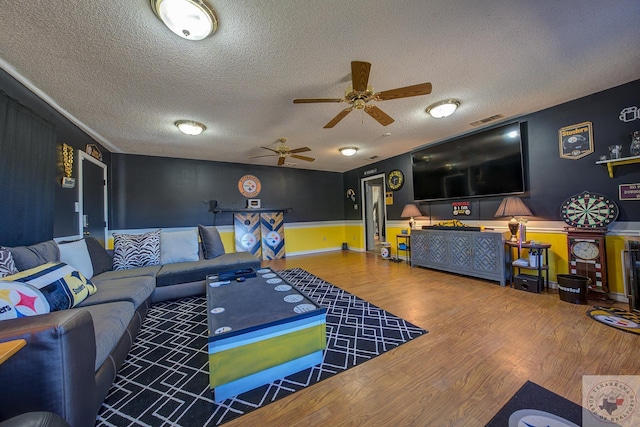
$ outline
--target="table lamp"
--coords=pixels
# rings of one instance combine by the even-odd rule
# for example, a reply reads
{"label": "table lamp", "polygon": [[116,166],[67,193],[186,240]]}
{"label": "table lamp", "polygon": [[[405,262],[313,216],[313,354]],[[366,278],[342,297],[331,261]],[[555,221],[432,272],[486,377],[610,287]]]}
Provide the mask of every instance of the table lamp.
{"label": "table lamp", "polygon": [[494,217],[511,217],[508,226],[511,233],[510,241],[514,242],[518,242],[517,234],[519,229],[522,241],[526,241],[526,230],[522,216],[532,216],[531,212],[519,197],[505,197],[502,201]]}
{"label": "table lamp", "polygon": [[401,218],[410,218],[409,224],[411,229],[414,229],[415,225],[415,222],[414,217],[418,217],[423,216],[418,207],[414,204],[406,204],[403,209],[402,213],[401,214]]}

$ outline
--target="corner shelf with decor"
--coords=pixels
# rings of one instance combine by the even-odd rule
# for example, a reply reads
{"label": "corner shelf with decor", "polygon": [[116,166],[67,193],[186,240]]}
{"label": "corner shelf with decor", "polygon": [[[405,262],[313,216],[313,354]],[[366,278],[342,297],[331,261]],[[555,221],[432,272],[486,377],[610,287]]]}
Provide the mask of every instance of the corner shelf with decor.
{"label": "corner shelf with decor", "polygon": [[620,166],[640,163],[640,154],[639,156],[627,157],[625,158],[613,159],[597,161],[596,164],[603,165],[607,167],[608,173],[610,178],[614,178],[614,167]]}

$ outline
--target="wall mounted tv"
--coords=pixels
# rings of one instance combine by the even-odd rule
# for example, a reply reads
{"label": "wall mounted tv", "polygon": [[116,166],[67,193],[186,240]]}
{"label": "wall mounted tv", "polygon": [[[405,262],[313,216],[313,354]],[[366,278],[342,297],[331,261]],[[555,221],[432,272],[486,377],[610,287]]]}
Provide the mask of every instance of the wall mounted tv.
{"label": "wall mounted tv", "polygon": [[414,196],[415,201],[425,201],[481,197],[525,193],[523,153],[520,123],[516,122],[429,146],[412,153],[412,165]]}

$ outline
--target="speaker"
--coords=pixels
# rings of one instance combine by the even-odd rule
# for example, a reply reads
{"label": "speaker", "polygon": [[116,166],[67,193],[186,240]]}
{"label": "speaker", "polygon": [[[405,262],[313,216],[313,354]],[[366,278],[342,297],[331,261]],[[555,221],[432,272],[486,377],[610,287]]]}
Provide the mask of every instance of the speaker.
{"label": "speaker", "polygon": [[542,290],[542,282],[543,278],[534,275],[520,274],[514,277],[514,288],[525,291],[536,293],[540,293]]}

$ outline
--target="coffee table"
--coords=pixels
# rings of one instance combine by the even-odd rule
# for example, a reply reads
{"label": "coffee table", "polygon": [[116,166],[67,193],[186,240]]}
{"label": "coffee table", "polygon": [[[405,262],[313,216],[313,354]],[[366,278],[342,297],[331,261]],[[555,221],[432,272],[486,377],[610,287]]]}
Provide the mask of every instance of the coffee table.
{"label": "coffee table", "polygon": [[255,271],[257,277],[251,277],[243,269],[240,281],[235,281],[232,274],[228,280],[220,281],[218,275],[208,276],[207,281],[208,352],[209,356],[210,384],[216,403],[321,363],[323,352],[326,346],[326,310],[298,290],[272,270],[264,267]]}

